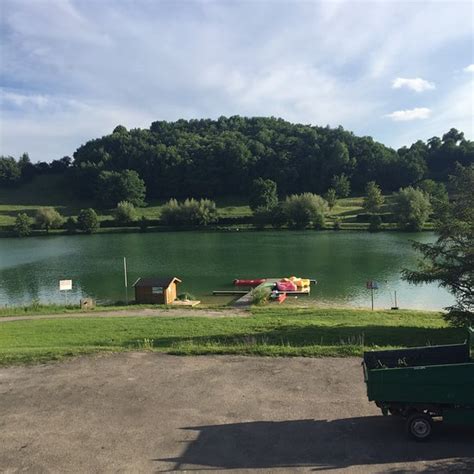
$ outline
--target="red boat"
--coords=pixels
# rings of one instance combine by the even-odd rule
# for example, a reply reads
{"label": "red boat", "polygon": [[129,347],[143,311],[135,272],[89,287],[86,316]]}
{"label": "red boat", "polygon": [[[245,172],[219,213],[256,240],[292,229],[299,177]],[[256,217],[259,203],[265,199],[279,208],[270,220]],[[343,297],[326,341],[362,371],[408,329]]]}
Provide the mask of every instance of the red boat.
{"label": "red boat", "polygon": [[235,279],[233,283],[234,283],[235,286],[239,286],[254,287],[258,286],[266,281],[266,279]]}

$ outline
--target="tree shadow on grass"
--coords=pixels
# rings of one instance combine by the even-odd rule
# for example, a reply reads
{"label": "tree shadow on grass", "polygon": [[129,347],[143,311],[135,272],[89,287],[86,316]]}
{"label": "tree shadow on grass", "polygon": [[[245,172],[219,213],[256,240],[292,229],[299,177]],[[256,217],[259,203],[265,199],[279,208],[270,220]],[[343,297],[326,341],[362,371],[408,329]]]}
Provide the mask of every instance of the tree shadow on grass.
{"label": "tree shadow on grass", "polygon": [[[345,468],[353,466],[417,462],[430,462],[424,472],[435,472],[436,466],[448,471],[452,459],[457,472],[471,469],[474,464],[474,429],[465,427],[459,428],[436,423],[433,437],[428,443],[419,443],[408,438],[405,433],[403,421],[397,418],[376,416],[332,420],[317,420],[263,421],[191,427],[182,428],[197,432],[196,440],[190,442],[180,457],[153,460],[157,462],[175,463],[170,470],[219,469],[267,469],[304,467],[316,471]],[[394,472],[403,472],[398,468]]]}
{"label": "tree shadow on grass", "polygon": [[[365,347],[388,346],[412,347],[441,344],[452,344],[463,343],[466,339],[465,330],[453,328],[427,328],[380,326],[353,326],[331,327],[311,325],[303,326],[286,325],[270,330],[258,330],[258,328],[251,328],[246,332],[230,334],[220,334],[193,336],[191,327],[190,335],[174,336],[163,336],[158,333],[149,332],[146,336],[149,348],[161,348],[174,347],[182,343],[202,344],[235,345],[254,345],[258,344],[273,345],[288,345],[292,347],[323,346],[341,346],[348,345]],[[144,338],[138,338],[122,342],[124,347],[130,347],[143,348]],[[95,345],[102,345],[99,340]]]}

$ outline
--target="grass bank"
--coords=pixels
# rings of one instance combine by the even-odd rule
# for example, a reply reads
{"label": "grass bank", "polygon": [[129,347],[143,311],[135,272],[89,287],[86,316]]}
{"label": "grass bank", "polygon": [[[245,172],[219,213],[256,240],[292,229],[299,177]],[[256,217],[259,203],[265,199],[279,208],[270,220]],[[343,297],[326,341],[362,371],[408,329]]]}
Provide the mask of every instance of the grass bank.
{"label": "grass bank", "polygon": [[413,311],[372,311],[343,309],[287,308],[265,308],[253,308],[251,317],[208,318],[204,317],[148,317],[90,318],[46,319],[0,323],[0,365],[50,361],[73,355],[136,350],[148,350],[183,355],[210,354],[231,354],[273,356],[306,356],[311,357],[334,356],[359,356],[366,350],[373,348],[387,348],[461,342],[466,338],[463,330],[447,327],[440,313]]}
{"label": "grass bank", "polygon": [[[40,207],[54,207],[65,217],[77,217],[81,208],[96,207],[93,202],[79,200],[72,193],[63,177],[54,175],[40,175],[18,188],[8,189],[0,189],[0,237],[7,237],[14,236],[13,227],[18,213],[25,213],[33,218]],[[225,231],[240,230],[253,230],[252,217],[252,212],[245,197],[237,196],[216,198],[216,203],[220,221],[218,225],[210,226],[205,230]],[[363,208],[363,197],[351,197],[338,200],[336,206],[328,213],[326,221],[326,229],[333,229],[336,219],[341,230],[368,230],[369,226],[367,215]],[[147,232],[156,232],[174,230],[161,225],[156,225],[161,214],[162,207],[166,200],[151,200],[146,207],[137,209],[137,216],[146,218],[149,223]],[[101,226],[97,232],[104,233],[127,233],[140,231],[138,222],[126,227],[117,227],[113,220],[114,209],[96,209]],[[381,214],[389,215],[393,197],[386,195],[385,203],[380,210]],[[383,222],[381,230],[398,230],[397,225],[389,222]],[[49,231],[51,235],[67,235],[67,231],[63,229]],[[31,236],[46,235],[44,231],[33,229]],[[425,224],[424,230],[432,230],[432,222]]]}

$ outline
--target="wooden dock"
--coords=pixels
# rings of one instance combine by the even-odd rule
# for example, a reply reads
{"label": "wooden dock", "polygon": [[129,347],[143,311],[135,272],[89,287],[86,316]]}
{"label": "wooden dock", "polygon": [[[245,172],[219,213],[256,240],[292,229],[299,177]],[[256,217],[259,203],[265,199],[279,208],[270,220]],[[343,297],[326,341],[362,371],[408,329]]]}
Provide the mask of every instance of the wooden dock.
{"label": "wooden dock", "polygon": [[[252,304],[252,291],[259,289],[267,288],[271,289],[281,278],[267,278],[266,281],[254,288],[249,291],[245,292],[245,294],[234,302],[234,306],[248,306]],[[310,295],[310,286],[294,291],[285,291],[287,296],[298,295]],[[240,292],[235,290],[233,294],[237,294]]]}
{"label": "wooden dock", "polygon": [[176,300],[171,303],[174,306],[181,306],[194,307],[200,304],[201,301],[197,300]]}

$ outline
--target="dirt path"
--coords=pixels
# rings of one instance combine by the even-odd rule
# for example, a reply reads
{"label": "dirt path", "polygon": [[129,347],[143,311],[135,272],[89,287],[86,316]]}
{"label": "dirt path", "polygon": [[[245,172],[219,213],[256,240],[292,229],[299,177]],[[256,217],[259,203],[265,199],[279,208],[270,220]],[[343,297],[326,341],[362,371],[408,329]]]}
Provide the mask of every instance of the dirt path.
{"label": "dirt path", "polygon": [[180,357],[148,353],[124,353],[107,356],[83,357],[53,364],[0,369],[0,472],[165,472],[182,470],[220,472],[291,472],[300,471],[380,473],[425,472],[474,472],[474,428],[462,429],[436,424],[433,439],[426,443],[417,443],[407,438],[400,419],[382,416],[374,404],[367,401],[359,359],[263,358],[228,356],[198,357]]}
{"label": "dirt path", "polygon": [[174,309],[147,309],[125,310],[103,311],[67,313],[44,314],[36,315],[14,316],[0,317],[0,323],[7,322],[27,320],[46,319],[83,318],[89,318],[102,317],[106,318],[121,317],[207,317],[212,318],[235,317],[246,317],[251,316],[249,312],[243,309],[238,309],[234,308],[227,310],[223,310],[180,308]]}

